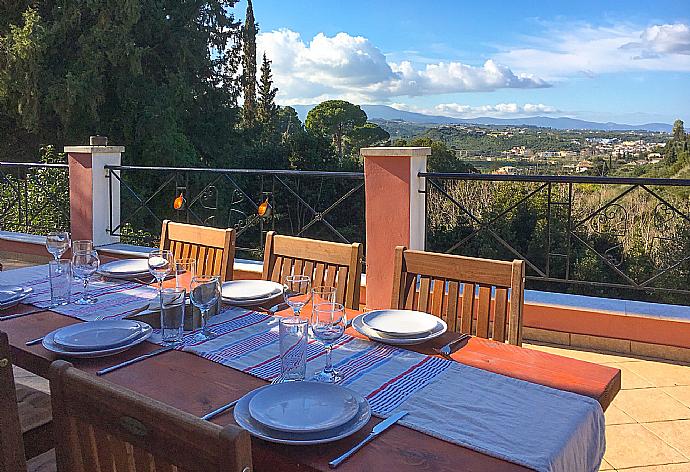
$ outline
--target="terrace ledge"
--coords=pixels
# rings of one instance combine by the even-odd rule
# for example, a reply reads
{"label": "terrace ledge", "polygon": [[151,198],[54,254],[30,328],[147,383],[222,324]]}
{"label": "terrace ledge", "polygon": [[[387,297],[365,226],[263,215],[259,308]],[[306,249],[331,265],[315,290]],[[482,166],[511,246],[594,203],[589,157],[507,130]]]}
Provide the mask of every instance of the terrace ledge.
{"label": "terrace ledge", "polygon": [[387,157],[427,157],[430,153],[430,148],[426,147],[371,147],[369,148],[364,148],[360,149],[360,154],[364,157],[382,156]]}
{"label": "terrace ledge", "polygon": [[64,152],[68,153],[125,153],[125,146],[97,146],[85,145],[83,146],[68,146],[64,147]]}

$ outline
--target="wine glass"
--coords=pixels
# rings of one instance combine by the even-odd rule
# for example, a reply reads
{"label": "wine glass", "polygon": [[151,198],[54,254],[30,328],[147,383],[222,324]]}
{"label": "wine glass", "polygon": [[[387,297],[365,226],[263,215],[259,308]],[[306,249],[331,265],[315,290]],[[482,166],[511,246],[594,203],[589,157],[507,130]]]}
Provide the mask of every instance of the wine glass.
{"label": "wine glass", "polygon": [[72,269],[74,277],[83,281],[83,291],[81,297],[74,303],[81,305],[96,304],[97,298],[93,297],[88,294],[88,289],[89,279],[98,269],[100,265],[100,261],[96,250],[92,250],[90,251],[79,251],[73,254],[72,263]]}
{"label": "wine glass", "polygon": [[49,232],[46,238],[46,247],[49,253],[51,253],[56,261],[58,261],[62,255],[66,252],[70,245],[70,236],[68,232]]}
{"label": "wine glass", "polygon": [[190,297],[192,304],[198,308],[201,312],[202,328],[192,339],[198,342],[207,340],[217,336],[208,326],[209,310],[216,305],[220,298],[221,290],[220,281],[218,276],[199,275],[192,278],[190,286]]}
{"label": "wine glass", "polygon": [[174,258],[172,252],[168,250],[154,250],[149,253],[148,258],[148,265],[149,271],[159,284],[159,296],[162,289],[163,280],[173,271],[174,265]]}
{"label": "wine glass", "polygon": [[294,315],[298,317],[303,306],[307,304],[311,297],[311,290],[310,292],[311,281],[310,277],[305,275],[290,275],[285,278],[283,289],[283,295],[286,303],[293,309]]}
{"label": "wine glass", "polygon": [[323,343],[326,350],[326,364],[323,370],[315,374],[314,380],[321,382],[334,383],[341,381],[343,377],[333,368],[331,355],[332,347],[342,336],[345,330],[347,320],[344,305],[333,303],[321,303],[313,306],[311,325],[313,334],[315,338]]}
{"label": "wine glass", "polygon": [[76,240],[72,242],[72,252],[73,254],[77,252],[90,251],[94,250],[94,244],[92,240]]}

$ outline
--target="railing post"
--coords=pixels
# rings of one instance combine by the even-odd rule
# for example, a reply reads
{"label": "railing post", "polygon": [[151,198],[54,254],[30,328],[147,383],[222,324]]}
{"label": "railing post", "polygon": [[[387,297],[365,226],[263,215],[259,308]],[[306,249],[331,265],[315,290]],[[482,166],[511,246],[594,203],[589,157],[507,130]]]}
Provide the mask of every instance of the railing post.
{"label": "railing post", "polygon": [[[68,156],[70,197],[70,209],[71,231],[73,240],[84,239],[92,239],[95,245],[102,245],[119,242],[119,238],[110,234],[111,225],[116,228],[120,223],[120,183],[116,178],[114,182],[109,182],[105,165],[121,165],[121,155],[126,149],[122,146],[107,146],[107,140],[91,138],[91,145],[85,146],[68,146],[63,149]],[[112,185],[111,191],[108,185]]]}
{"label": "railing post", "polygon": [[424,189],[422,179],[418,177],[418,172],[426,172],[426,161],[431,152],[430,147],[379,147],[361,149],[365,171],[366,227],[366,308],[390,308],[393,279],[394,259],[395,246],[403,245],[413,249],[424,249],[425,225],[425,194],[419,191]]}

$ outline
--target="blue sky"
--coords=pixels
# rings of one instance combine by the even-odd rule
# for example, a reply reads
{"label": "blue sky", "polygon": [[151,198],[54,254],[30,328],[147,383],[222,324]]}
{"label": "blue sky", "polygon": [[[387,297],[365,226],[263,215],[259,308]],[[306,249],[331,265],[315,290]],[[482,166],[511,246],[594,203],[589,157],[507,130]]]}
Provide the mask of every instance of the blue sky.
{"label": "blue sky", "polygon": [[[259,55],[265,51],[273,63],[275,81],[280,90],[278,100],[281,104],[307,104],[338,97],[358,103],[380,103],[414,111],[462,117],[490,116],[507,117],[542,115],[575,117],[589,120],[640,123],[654,121],[671,122],[678,117],[690,122],[690,1],[526,1],[503,2],[437,1],[304,1],[254,0],[254,12],[261,31],[258,40]],[[237,16],[243,19],[246,1],[237,4]]]}

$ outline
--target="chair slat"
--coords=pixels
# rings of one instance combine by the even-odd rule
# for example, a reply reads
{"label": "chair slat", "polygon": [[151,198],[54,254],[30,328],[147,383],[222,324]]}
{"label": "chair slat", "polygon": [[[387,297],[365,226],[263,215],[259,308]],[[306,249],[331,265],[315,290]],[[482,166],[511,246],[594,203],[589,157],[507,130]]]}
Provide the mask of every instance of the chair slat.
{"label": "chair slat", "polygon": [[336,291],[336,302],[347,306],[346,299],[347,282],[348,274],[348,266],[340,266],[338,269],[336,282],[335,280],[334,284]]}
{"label": "chair slat", "polygon": [[427,312],[430,292],[430,277],[422,276],[420,280],[418,310],[420,311]]}
{"label": "chair slat", "polygon": [[334,287],[335,286],[337,271],[337,266],[332,265],[328,265],[326,268],[326,272],[324,282],[324,286],[330,286]]}
{"label": "chair slat", "polygon": [[140,448],[135,446],[133,449],[133,455],[135,467],[136,472],[154,472],[158,472],[154,467],[154,463],[153,458],[148,452]]}
{"label": "chair slat", "polygon": [[292,269],[293,259],[288,257],[283,257],[282,260],[283,258],[280,274],[280,278],[278,282],[283,283],[288,276],[292,275],[291,271]]}
{"label": "chair slat", "polygon": [[328,285],[336,287],[336,300],[349,308],[359,308],[362,248],[361,244],[345,244],[295,237],[278,235],[270,230],[266,236],[264,259],[263,279],[277,281],[286,274],[282,272],[276,275],[276,270],[281,270],[282,266],[274,262],[281,258],[288,258],[294,262],[293,273],[307,275],[312,278],[312,286],[319,286]]}
{"label": "chair slat", "polygon": [[462,312],[460,322],[460,330],[462,333],[471,334],[472,330],[474,314],[475,296],[475,285],[470,283],[464,283],[462,294]]}
{"label": "chair slat", "polygon": [[317,262],[316,265],[315,274],[313,280],[313,286],[319,286],[324,285],[324,278],[326,270],[326,264],[321,262]]}
{"label": "chair slat", "polygon": [[272,263],[273,267],[270,272],[271,276],[268,280],[275,281],[273,282],[283,283],[282,279],[281,281],[282,269],[283,257],[279,256],[274,259]]}
{"label": "chair slat", "polygon": [[495,298],[494,319],[492,339],[502,342],[506,342],[506,323],[508,300],[508,290],[503,288],[497,288],[495,292]]}
{"label": "chair slat", "polygon": [[458,322],[458,310],[459,288],[459,283],[456,281],[450,281],[448,284],[447,307],[447,321],[448,329],[452,331],[456,331]]}
{"label": "chair slat", "polygon": [[113,458],[110,446],[110,437],[102,428],[93,427],[92,430],[94,441],[97,446],[96,450],[98,459],[99,469],[103,472],[112,472],[115,465],[113,461]]}
{"label": "chair slat", "polygon": [[98,463],[96,447],[90,425],[77,420],[76,422],[77,426],[77,434],[80,444],[82,463],[84,470],[98,470]]}
{"label": "chair slat", "polygon": [[479,293],[479,299],[477,313],[477,327],[476,336],[484,338],[489,338],[490,305],[491,303],[491,287],[480,286]]}
{"label": "chair slat", "polygon": [[433,282],[432,303],[430,313],[441,318],[447,321],[447,314],[444,314],[443,309],[443,301],[445,293],[445,280],[436,278]]}
{"label": "chair slat", "polygon": [[414,304],[415,300],[416,288],[416,275],[407,274],[405,286],[405,302],[404,309],[412,310],[416,308]]}

